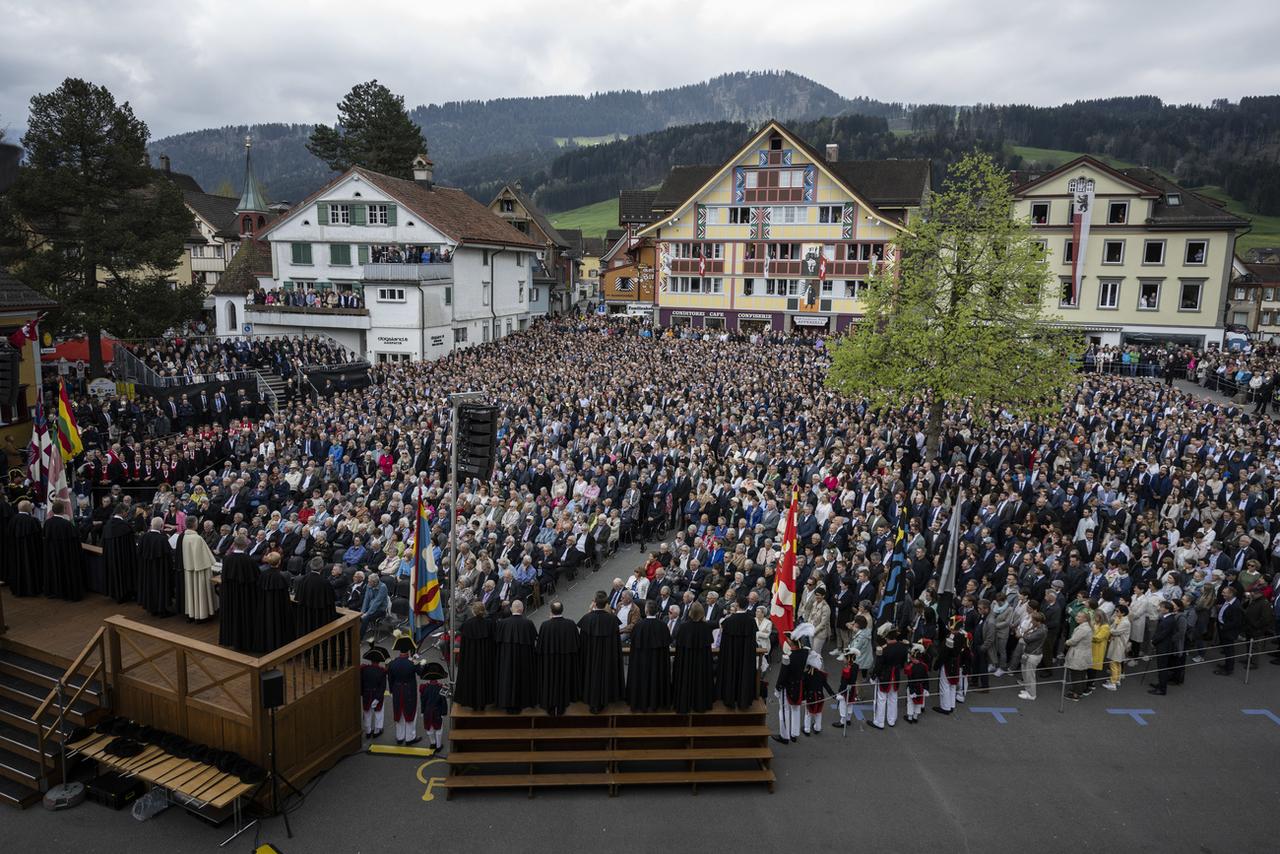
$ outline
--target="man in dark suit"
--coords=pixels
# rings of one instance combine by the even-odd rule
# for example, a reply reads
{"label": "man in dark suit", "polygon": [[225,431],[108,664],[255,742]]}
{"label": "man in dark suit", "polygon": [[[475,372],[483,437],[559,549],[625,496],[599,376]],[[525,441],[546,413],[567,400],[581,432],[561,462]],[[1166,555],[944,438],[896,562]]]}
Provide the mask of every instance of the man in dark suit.
{"label": "man in dark suit", "polygon": [[349,610],[358,611],[362,611],[365,592],[367,587],[364,571],[358,571],[354,573],[353,582],[348,592],[346,606]]}
{"label": "man in dark suit", "polygon": [[1150,694],[1165,695],[1171,672],[1174,666],[1176,634],[1180,626],[1180,621],[1174,612],[1173,605],[1167,601],[1161,601],[1158,606],[1160,614],[1152,640],[1157,656],[1158,681],[1156,686],[1148,690]]}
{"label": "man in dark suit", "polygon": [[1222,600],[1216,609],[1216,619],[1219,642],[1224,645],[1222,663],[1213,671],[1217,675],[1233,675],[1235,663],[1234,659],[1238,649],[1237,642],[1244,623],[1244,612],[1238,600],[1235,587],[1228,585],[1222,589]]}

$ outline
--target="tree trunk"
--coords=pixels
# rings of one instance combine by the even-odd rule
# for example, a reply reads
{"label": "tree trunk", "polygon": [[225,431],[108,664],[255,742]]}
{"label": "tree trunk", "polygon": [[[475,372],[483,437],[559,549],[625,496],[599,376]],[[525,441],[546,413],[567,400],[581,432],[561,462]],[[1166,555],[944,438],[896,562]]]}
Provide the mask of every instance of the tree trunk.
{"label": "tree trunk", "polygon": [[[101,326],[96,314],[89,312],[90,319],[85,325],[86,340],[88,347],[88,375],[91,380],[105,376],[105,368],[101,353]],[[82,293],[91,300],[92,305],[98,304],[98,294],[97,267],[91,253],[86,251],[84,264]]]}
{"label": "tree trunk", "polygon": [[928,406],[928,414],[926,428],[926,460],[931,460],[937,458],[940,447],[941,431],[944,409],[944,403],[935,396]]}

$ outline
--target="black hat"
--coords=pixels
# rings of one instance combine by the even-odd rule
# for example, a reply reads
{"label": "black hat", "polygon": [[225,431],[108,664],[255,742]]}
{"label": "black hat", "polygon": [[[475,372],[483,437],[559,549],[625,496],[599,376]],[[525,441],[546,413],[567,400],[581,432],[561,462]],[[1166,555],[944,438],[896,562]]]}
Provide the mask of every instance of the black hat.
{"label": "black hat", "polygon": [[123,758],[129,758],[134,757],[143,752],[145,746],[139,742],[130,738],[121,737],[117,737],[106,747],[104,752],[112,756]]}
{"label": "black hat", "polygon": [[214,763],[218,770],[225,773],[233,773],[238,764],[244,760],[236,753],[229,751],[220,754]]}
{"label": "black hat", "polygon": [[415,643],[410,635],[402,635],[396,639],[392,649],[399,653],[415,653],[417,648]]}
{"label": "black hat", "polygon": [[244,784],[260,784],[266,781],[268,775],[266,770],[257,765],[246,760],[242,759],[237,765],[233,772]]}
{"label": "black hat", "polygon": [[445,678],[447,674],[443,666],[437,662],[429,662],[423,668],[421,674],[423,679],[432,680],[437,680]]}
{"label": "black hat", "polygon": [[75,744],[88,738],[94,734],[93,728],[83,727],[76,727],[68,736],[66,740],[66,744]]}
{"label": "black hat", "polygon": [[378,646],[374,646],[364,653],[363,658],[368,661],[379,663],[385,662],[390,657],[386,650]]}
{"label": "black hat", "polygon": [[95,727],[96,731],[101,734],[112,734],[116,723],[121,720],[118,716],[107,716],[100,720]]}

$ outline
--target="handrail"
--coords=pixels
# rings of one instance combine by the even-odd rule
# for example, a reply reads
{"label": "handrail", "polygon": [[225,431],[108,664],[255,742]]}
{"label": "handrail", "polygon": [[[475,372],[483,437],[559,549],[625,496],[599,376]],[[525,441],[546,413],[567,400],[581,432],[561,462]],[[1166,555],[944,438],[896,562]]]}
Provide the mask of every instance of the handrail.
{"label": "handrail", "polygon": [[258,392],[271,408],[272,413],[278,413],[279,409],[279,402],[277,396],[260,371],[255,370],[253,373],[256,383]]}
{"label": "handrail", "polygon": [[[54,686],[32,715],[31,720],[36,724],[37,736],[37,753],[40,770],[40,777],[43,782],[49,767],[45,750],[45,745],[50,735],[59,729],[66,719],[67,712],[81,696],[95,678],[99,681],[99,705],[106,694],[107,686],[106,674],[107,660],[105,641],[106,626],[102,625],[98,629],[73,662],[56,681]],[[58,699],[67,686],[72,675],[77,673],[95,649],[99,654],[99,660],[68,700],[60,702],[57,716],[47,727],[39,722],[48,711],[50,704]]]}
{"label": "handrail", "polygon": [[[98,642],[102,640],[106,628],[101,625],[73,662],[57,680],[58,685],[63,685],[68,678],[79,670]],[[45,713],[48,707],[56,698],[57,686],[49,690],[49,692],[45,699],[37,708],[33,714],[32,719],[37,720]]]}
{"label": "handrail", "polygon": [[166,385],[163,378],[129,349],[123,341],[116,340],[113,345],[113,371],[126,381],[140,382],[145,385],[160,387]]}

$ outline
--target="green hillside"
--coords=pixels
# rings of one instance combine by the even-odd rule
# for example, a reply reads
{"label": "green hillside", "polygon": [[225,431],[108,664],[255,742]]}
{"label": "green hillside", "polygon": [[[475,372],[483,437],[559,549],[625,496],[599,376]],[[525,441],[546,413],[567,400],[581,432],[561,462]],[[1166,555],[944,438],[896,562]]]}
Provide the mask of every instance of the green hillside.
{"label": "green hillside", "polygon": [[[1079,156],[1080,152],[1016,145],[1010,147],[1011,152],[1022,157],[1026,165],[1036,164],[1042,167],[1055,168]],[[1104,155],[1093,155],[1099,160],[1114,168],[1126,168],[1136,165],[1132,163]]]}
{"label": "green hillside", "polygon": [[585,237],[603,237],[607,229],[618,228],[618,201],[616,197],[561,213],[549,215],[554,227],[569,229],[581,229]]}

